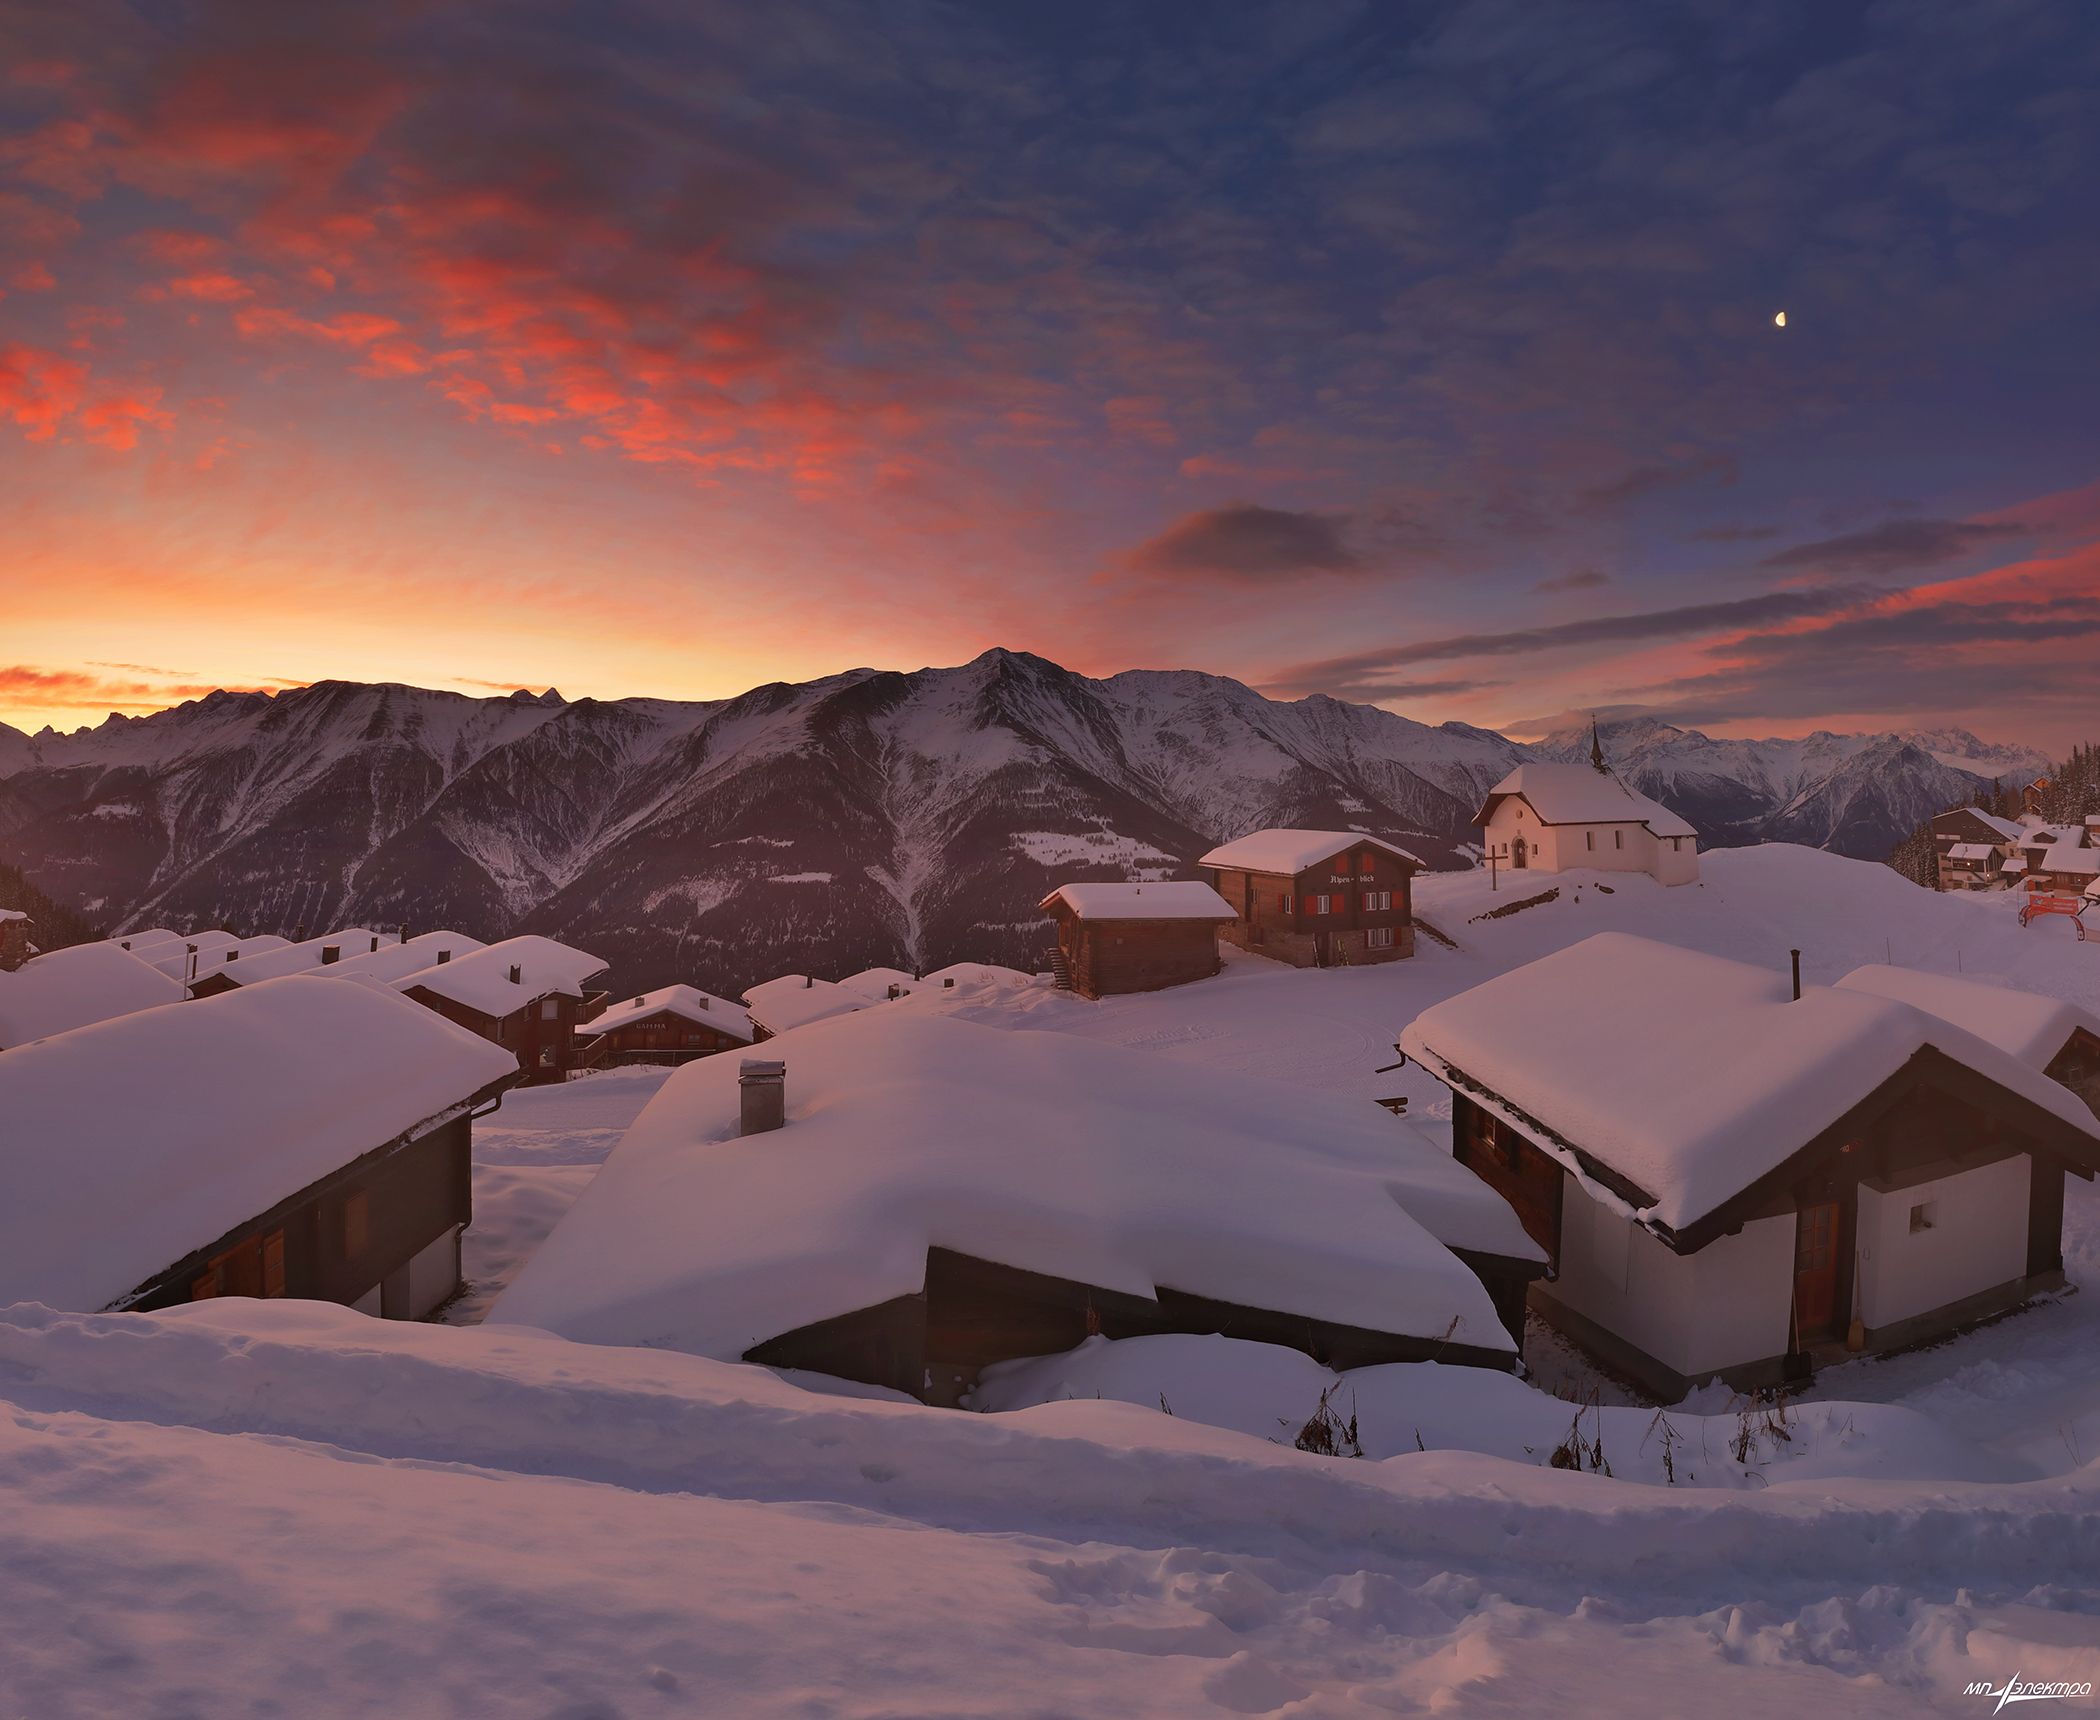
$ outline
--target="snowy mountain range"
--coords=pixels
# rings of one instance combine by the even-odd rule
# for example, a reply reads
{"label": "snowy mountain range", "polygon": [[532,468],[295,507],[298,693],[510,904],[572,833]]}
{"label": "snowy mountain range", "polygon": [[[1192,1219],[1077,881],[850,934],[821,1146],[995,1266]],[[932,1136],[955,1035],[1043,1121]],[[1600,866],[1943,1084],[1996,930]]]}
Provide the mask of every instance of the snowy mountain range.
{"label": "snowy mountain range", "polygon": [[[623,990],[681,979],[727,991],[790,968],[826,974],[877,964],[923,968],[969,958],[1033,965],[1046,939],[1034,905],[1055,883],[1079,877],[1171,876],[1215,841],[1269,824],[1362,828],[1402,840],[1435,866],[1464,864],[1469,820],[1487,786],[1523,759],[1586,753],[1587,730],[1528,746],[1465,724],[1432,725],[1322,696],[1278,703],[1233,680],[1192,671],[1135,671],[1092,680],[1025,653],[994,650],[961,667],[903,673],[862,669],[713,702],[563,700],[556,692],[483,698],[395,685],[328,682],[272,695],[221,692],[151,716],[31,736],[0,724],[0,852],[50,894],[116,927],[161,923],[284,933],[348,923],[444,925],[482,936],[543,931],[603,955]],[[1718,845],[1781,839],[1876,857],[1923,817],[2000,776],[2042,769],[2040,756],[1952,732],[1724,742],[1641,718],[1606,727],[1606,749],[1631,782],[1681,811]]]}

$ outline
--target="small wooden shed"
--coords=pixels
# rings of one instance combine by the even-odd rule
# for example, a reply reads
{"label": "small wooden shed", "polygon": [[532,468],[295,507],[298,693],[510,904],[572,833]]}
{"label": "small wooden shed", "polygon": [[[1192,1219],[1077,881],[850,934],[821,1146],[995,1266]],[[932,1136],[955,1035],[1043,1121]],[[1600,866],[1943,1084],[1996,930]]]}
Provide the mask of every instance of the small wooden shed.
{"label": "small wooden shed", "polygon": [[1086,997],[1150,991],[1209,977],[1219,971],[1218,934],[1238,918],[1232,906],[1207,882],[1170,881],[1147,883],[1094,882],[1062,885],[1039,904],[1056,922],[1058,944],[1052,964],[1060,983]]}

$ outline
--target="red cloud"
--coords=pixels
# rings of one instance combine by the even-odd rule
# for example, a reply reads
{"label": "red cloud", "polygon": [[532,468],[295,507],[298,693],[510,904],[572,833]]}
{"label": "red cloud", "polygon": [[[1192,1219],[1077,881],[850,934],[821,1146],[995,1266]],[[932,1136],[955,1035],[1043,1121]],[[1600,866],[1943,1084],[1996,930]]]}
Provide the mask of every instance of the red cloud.
{"label": "red cloud", "polygon": [[61,422],[77,408],[88,374],[86,366],[28,346],[12,345],[0,349],[0,413],[19,425],[30,440],[43,441],[53,438]]}

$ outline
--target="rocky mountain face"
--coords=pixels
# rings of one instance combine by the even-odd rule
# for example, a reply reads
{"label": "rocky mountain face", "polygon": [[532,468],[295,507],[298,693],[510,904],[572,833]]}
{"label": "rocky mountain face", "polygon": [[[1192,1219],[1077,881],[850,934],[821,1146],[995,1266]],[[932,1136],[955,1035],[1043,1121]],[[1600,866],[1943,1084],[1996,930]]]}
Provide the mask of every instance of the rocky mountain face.
{"label": "rocky mountain face", "polygon": [[[1461,723],[1436,727],[1320,696],[1282,704],[1216,675],[1142,671],[1089,680],[1029,654],[994,651],[965,666],[905,674],[863,670],[712,702],[562,700],[556,693],[485,699],[391,685],[324,683],[275,695],[222,693],[155,715],[64,735],[0,729],[0,853],[44,891],[115,928],[156,923],[281,932],[346,923],[447,925],[484,937],[541,930],[602,954],[622,990],[682,979],[727,992],[788,969],[835,975],[876,963],[923,969],[966,958],[1035,965],[1047,939],[1034,905],[1054,884],[1078,878],[1188,875],[1192,859],[1218,840],[1269,824],[1361,828],[1398,839],[1438,867],[1465,864],[1469,817],[1490,784],[1527,756],[1570,756],[1573,735],[1530,748]],[[1776,837],[1870,854],[2007,762],[1963,734],[1727,743],[1653,723],[1607,729],[1606,746],[1631,779],[1724,843]]]}
{"label": "rocky mountain face", "polygon": [[[2046,757],[2026,749],[1990,746],[1964,730],[1948,729],[1900,734],[1834,734],[1823,731],[1793,739],[1719,740],[1646,717],[1606,725],[1602,732],[1606,753],[1627,783],[1678,811],[1696,826],[1709,847],[1776,841],[1800,843],[1857,858],[1880,859],[1924,819],[1977,793],[1980,787],[2011,777],[2029,778],[2048,769]],[[1591,735],[1586,728],[1553,735],[1533,748],[1542,756],[1560,759],[1587,758]]]}

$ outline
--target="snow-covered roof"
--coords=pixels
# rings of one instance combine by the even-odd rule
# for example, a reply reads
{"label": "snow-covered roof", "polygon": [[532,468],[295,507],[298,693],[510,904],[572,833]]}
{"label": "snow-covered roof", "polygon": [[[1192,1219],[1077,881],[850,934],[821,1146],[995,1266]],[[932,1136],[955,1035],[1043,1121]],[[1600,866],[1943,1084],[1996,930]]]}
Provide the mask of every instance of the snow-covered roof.
{"label": "snow-covered roof", "polygon": [[1046,911],[1060,901],[1080,919],[1132,921],[1169,920],[1226,921],[1238,918],[1237,913],[1211,885],[1202,882],[1168,881],[1149,883],[1092,882],[1063,885],[1044,898],[1039,907]]}
{"label": "snow-covered roof", "polygon": [[213,929],[195,933],[157,945],[141,953],[135,945],[131,953],[138,954],[171,978],[184,978],[192,951],[196,955],[199,971],[209,965],[217,953],[237,945],[240,940],[228,932]]}
{"label": "snow-covered roof", "polygon": [[737,1060],[708,1058],[678,1071],[647,1106],[597,1176],[492,1309],[491,1318],[546,1328],[583,1340],[674,1348],[730,1360],[782,1333],[922,1290],[930,1247],[1147,1298],[1161,1288],[1316,1319],[1500,1350],[1511,1348],[1481,1284],[1404,1206],[1406,1184],[1442,1153],[1412,1154],[1369,1106],[1357,1120],[1365,1133],[1332,1146],[1305,1121],[1303,1092],[1256,1078],[1177,1068],[1153,1055],[1058,1033],[1002,1031],[904,1009],[874,1009],[806,1029],[786,1048],[787,1124],[782,1130],[740,1139]]}
{"label": "snow-covered roof", "polygon": [[751,987],[742,995],[752,1020],[769,1033],[777,1035],[806,1024],[868,1007],[869,1000],[834,983],[799,974],[789,974]]}
{"label": "snow-covered roof", "polygon": [[117,933],[112,940],[135,954],[144,955],[155,946],[181,942],[180,935],[167,928],[155,927],[132,932]]}
{"label": "snow-covered roof", "polygon": [[[602,959],[547,937],[529,934],[507,939],[392,981],[400,990],[420,989],[491,1018],[500,1019],[541,998],[555,994],[583,998],[587,984],[608,967]],[[520,975],[515,981],[509,977],[514,966]]]}
{"label": "snow-covered roof", "polygon": [[2016,820],[1998,816],[1973,806],[1957,809],[2009,840],[2019,840],[2024,833],[2022,824]]}
{"label": "snow-covered roof", "polygon": [[5,908],[0,908],[0,922],[27,921],[30,917],[25,911]]}
{"label": "snow-covered roof", "polygon": [[896,968],[879,966],[866,969],[835,982],[842,988],[870,1002],[888,1001],[892,985],[909,991],[919,983],[916,975]]}
{"label": "snow-covered roof", "polygon": [[2016,853],[2006,859],[2001,869],[2005,875],[2014,875],[2024,873],[2027,869],[2024,858]]}
{"label": "snow-covered roof", "polygon": [[2100,1147],[2100,1121],[2072,1093],[1986,1041],[1914,1006],[1857,989],[1810,987],[1794,1001],[1788,974],[1618,933],[1603,933],[1497,977],[1424,1011],[1401,1034],[1402,1050],[1473,1097],[1578,1173],[1583,1152],[1644,1194],[1643,1216],[1675,1232],[1692,1225],[1783,1163],[1929,1045],[2066,1124]]}
{"label": "snow-covered roof", "polygon": [[[397,944],[398,934],[377,932],[365,927],[347,927],[296,943],[284,943],[251,957],[244,954],[238,961],[209,968],[210,975],[244,985],[319,969],[325,964],[328,950],[333,949],[339,962]],[[199,978],[205,977],[206,970],[200,967]]]}
{"label": "snow-covered roof", "polygon": [[0,971],[0,1049],[17,1048],[30,1042],[152,1007],[184,1000],[183,986],[136,955],[108,941],[61,948],[34,957],[12,972]]}
{"label": "snow-covered roof", "polygon": [[316,976],[337,977],[366,976],[390,983],[438,965],[442,956],[449,963],[486,948],[483,941],[465,934],[447,930],[434,930],[354,956],[346,954],[338,963],[311,969]]}
{"label": "snow-covered roof", "polygon": [[1546,825],[1642,822],[1658,837],[1694,837],[1697,833],[1685,819],[1655,801],[1630,789],[1614,775],[1586,764],[1533,762],[1518,766],[1493,786],[1473,824],[1486,825],[1501,798],[1520,795]]}
{"label": "snow-covered roof", "polygon": [[1224,843],[1200,857],[1199,865],[1279,875],[1293,875],[1350,848],[1374,847],[1395,856],[1418,868],[1424,864],[1418,856],[1390,840],[1354,831],[1273,828],[1260,830]]}
{"label": "snow-covered roof", "polygon": [[956,986],[983,984],[1015,985],[1033,983],[1035,976],[1021,970],[997,964],[964,961],[954,963],[926,974],[919,983],[923,989],[940,990]]}
{"label": "snow-covered roof", "polygon": [[2057,873],[2100,875],[2100,849],[2069,848],[2059,845],[2043,855],[2035,869]]}
{"label": "snow-covered roof", "polygon": [[614,1002],[591,1021],[577,1025],[578,1036],[595,1036],[665,1012],[747,1042],[754,1037],[748,1013],[738,1005],[683,984],[674,984],[627,999]]}
{"label": "snow-covered roof", "polygon": [[1841,988],[1897,999],[1960,1027],[2035,1069],[2044,1069],[2080,1028],[2100,1040],[2100,1017],[2061,999],[1964,978],[1878,964],[1858,968],[1837,982]]}
{"label": "snow-covered roof", "polygon": [[0,1305],[25,1300],[83,1312],[104,1308],[188,1255],[375,1148],[429,1125],[518,1076],[514,1055],[376,986],[314,986],[287,979],[104,1022],[0,1055],[0,1115],[9,1119],[8,1150],[0,1155]]}
{"label": "snow-covered roof", "polygon": [[1949,858],[1956,860],[1985,861],[1995,858],[1999,851],[1993,845],[1980,843],[1954,843],[1947,851]]}

